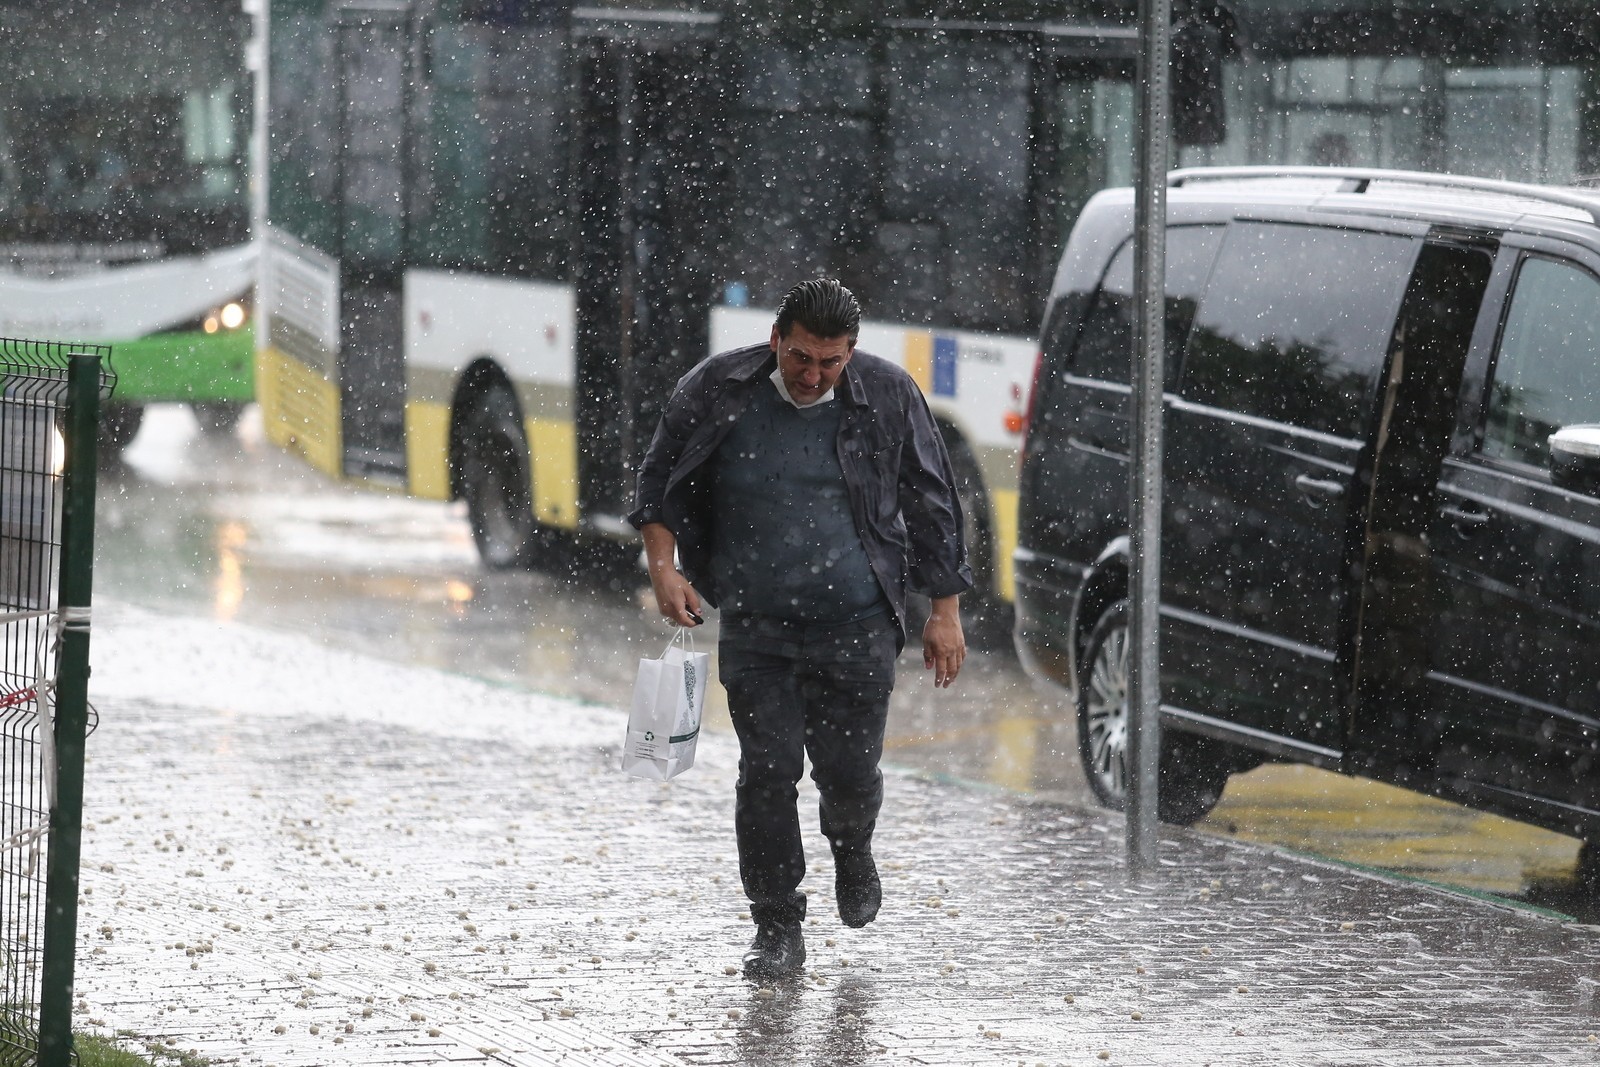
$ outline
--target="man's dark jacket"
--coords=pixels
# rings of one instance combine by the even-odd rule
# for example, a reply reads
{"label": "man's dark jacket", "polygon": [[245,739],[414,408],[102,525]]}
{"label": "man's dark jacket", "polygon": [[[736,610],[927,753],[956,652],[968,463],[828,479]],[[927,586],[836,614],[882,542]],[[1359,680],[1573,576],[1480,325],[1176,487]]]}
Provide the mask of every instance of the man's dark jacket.
{"label": "man's dark jacket", "polygon": [[[919,388],[901,368],[858,349],[835,384],[835,402],[843,405],[836,445],[855,521],[872,569],[893,608],[904,641],[907,589],[932,597],[955,595],[971,587],[974,578],[967,562],[962,513],[946,448]],[[637,478],[636,505],[628,520],[636,527],[663,522],[674,534],[684,575],[713,606],[718,594],[709,581],[713,535],[711,457],[745,409],[754,390],[775,388],[769,379],[777,360],[769,345],[756,345],[713,355],[681,378],[661,417]]]}

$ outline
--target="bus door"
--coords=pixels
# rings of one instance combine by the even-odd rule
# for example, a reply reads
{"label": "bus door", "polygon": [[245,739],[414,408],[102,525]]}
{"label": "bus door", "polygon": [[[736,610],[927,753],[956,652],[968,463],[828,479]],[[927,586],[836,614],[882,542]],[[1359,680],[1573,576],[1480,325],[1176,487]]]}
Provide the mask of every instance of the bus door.
{"label": "bus door", "polygon": [[614,526],[631,506],[635,471],[675,380],[707,354],[710,309],[718,255],[713,166],[719,156],[718,67],[709,37],[715,17],[678,15],[670,20],[578,28],[578,127],[575,139],[576,275],[578,408],[580,512],[595,527]]}
{"label": "bus door", "polygon": [[340,266],[341,330],[338,370],[345,475],[402,483],[405,472],[404,425],[405,373],[402,328],[401,285],[406,236],[406,197],[407,87],[410,79],[409,16],[404,4],[368,0],[340,8],[336,31],[336,68],[339,93],[336,204]]}

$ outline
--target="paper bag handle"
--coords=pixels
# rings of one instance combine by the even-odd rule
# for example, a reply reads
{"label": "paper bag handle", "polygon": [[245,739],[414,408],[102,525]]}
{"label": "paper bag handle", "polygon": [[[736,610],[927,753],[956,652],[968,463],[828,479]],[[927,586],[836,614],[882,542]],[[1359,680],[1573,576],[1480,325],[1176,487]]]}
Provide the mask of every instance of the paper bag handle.
{"label": "paper bag handle", "polygon": [[695,643],[689,627],[676,627],[662,654],[658,659],[664,658],[667,651],[671,650],[676,645],[686,645],[688,654],[695,654]]}

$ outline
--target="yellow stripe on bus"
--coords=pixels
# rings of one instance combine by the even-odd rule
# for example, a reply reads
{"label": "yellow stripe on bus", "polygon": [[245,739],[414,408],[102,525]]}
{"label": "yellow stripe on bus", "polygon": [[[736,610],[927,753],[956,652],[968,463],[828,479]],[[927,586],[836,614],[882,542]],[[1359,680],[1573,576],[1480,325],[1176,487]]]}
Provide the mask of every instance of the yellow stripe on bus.
{"label": "yellow stripe on bus", "polygon": [[998,592],[1007,601],[1014,600],[1014,566],[1013,555],[1018,539],[1018,491],[993,489],[990,493],[995,571]]}
{"label": "yellow stripe on bus", "polygon": [[933,341],[932,334],[925,331],[907,330],[904,337],[903,358],[904,367],[925,395],[932,391],[932,363]]}
{"label": "yellow stripe on bus", "polygon": [[280,448],[298,452],[315,468],[338,478],[342,472],[342,446],[338,387],[314,370],[275,347],[267,346],[257,352],[257,393],[264,415],[264,429],[269,440]]}
{"label": "yellow stripe on bus", "polygon": [[448,462],[449,448],[450,409],[446,404],[413,400],[406,403],[405,424],[407,467],[411,494],[425,499],[448,500],[451,496]]}
{"label": "yellow stripe on bus", "polygon": [[578,521],[577,492],[577,447],[575,426],[573,421],[532,418],[526,420],[526,429],[533,461],[534,514],[539,522],[553,526],[576,528]]}
{"label": "yellow stripe on bus", "polygon": [[[533,418],[525,421],[531,461],[531,492],[535,519],[542,524],[571,528],[577,525],[576,435],[571,421]],[[426,401],[409,401],[406,410],[407,457],[411,494],[424,498],[444,500],[451,498],[448,465],[450,413],[448,406]]]}

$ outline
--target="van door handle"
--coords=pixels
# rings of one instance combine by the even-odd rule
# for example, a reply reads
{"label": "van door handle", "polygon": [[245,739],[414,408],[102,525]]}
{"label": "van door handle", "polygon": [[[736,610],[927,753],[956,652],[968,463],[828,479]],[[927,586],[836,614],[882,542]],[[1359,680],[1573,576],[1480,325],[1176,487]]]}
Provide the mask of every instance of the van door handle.
{"label": "van door handle", "polygon": [[1441,508],[1441,514],[1454,525],[1460,529],[1474,529],[1486,525],[1490,519],[1489,513],[1485,510],[1446,505]]}
{"label": "van door handle", "polygon": [[1303,473],[1295,478],[1295,486],[1304,496],[1320,501],[1336,500],[1344,495],[1345,487],[1344,482],[1314,478]]}
{"label": "van door handle", "polygon": [[1098,437],[1073,434],[1067,437],[1068,445],[1081,449],[1100,451],[1106,450]]}

